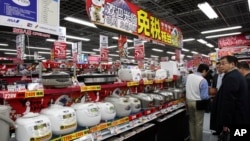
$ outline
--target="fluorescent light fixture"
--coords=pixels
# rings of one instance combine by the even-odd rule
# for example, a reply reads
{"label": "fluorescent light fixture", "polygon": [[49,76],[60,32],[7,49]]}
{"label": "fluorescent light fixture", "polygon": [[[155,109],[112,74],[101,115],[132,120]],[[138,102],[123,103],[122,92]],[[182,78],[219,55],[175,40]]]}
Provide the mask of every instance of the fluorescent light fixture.
{"label": "fluorescent light fixture", "polygon": [[202,31],[201,34],[214,33],[215,32],[226,31],[230,30],[239,29],[243,27],[241,26],[233,26],[235,27],[231,27],[216,29],[212,30]]}
{"label": "fluorescent light fixture", "polygon": [[210,57],[208,55],[202,54],[202,56],[206,57]]}
{"label": "fluorescent light fixture", "polygon": [[118,46],[115,45],[114,46],[110,46],[106,47],[110,49],[111,48],[116,48]]}
{"label": "fluorescent light fixture", "polygon": [[50,51],[52,49],[48,48],[38,47],[27,46],[27,48],[31,49],[42,50],[46,50]]}
{"label": "fluorescent light fixture", "polygon": [[109,56],[119,57],[118,56],[120,55],[116,54],[109,54]]}
{"label": "fluorescent light fixture", "polygon": [[219,48],[215,48],[216,51],[220,49]]}
{"label": "fluorescent light fixture", "polygon": [[99,49],[92,49],[93,51],[97,51],[97,52],[101,50]]}
{"label": "fluorescent light fixture", "polygon": [[[112,37],[112,39],[118,40],[118,37]],[[133,42],[133,40],[127,39],[127,42]]]}
{"label": "fluorescent light fixture", "polygon": [[199,54],[199,53],[195,51],[191,51],[191,53],[195,54]]}
{"label": "fluorescent light fixture", "polygon": [[205,38],[209,39],[210,38],[214,38],[228,36],[241,34],[241,32],[234,32],[234,33],[220,34],[216,35],[206,36]]}
{"label": "fluorescent light fixture", "polygon": [[128,58],[134,58],[134,56],[128,56]]}
{"label": "fluorescent light fixture", "polygon": [[[48,38],[50,39],[46,39],[46,41],[51,42],[57,41],[54,39]],[[66,44],[71,44],[72,46],[73,42],[66,41]]]}
{"label": "fluorescent light fixture", "polygon": [[95,28],[98,28],[94,25],[96,24],[91,23],[91,22],[80,19],[75,18],[71,17],[65,17],[64,20],[69,21],[75,23],[76,23],[87,26]]}
{"label": "fluorescent light fixture", "polygon": [[0,51],[5,51],[16,52],[16,50],[14,49],[1,49],[0,47]]}
{"label": "fluorescent light fixture", "polygon": [[198,39],[196,40],[202,44],[207,44],[207,41],[206,41],[202,39]]}
{"label": "fluorescent light fixture", "polygon": [[66,39],[67,38],[78,40],[85,41],[90,41],[90,39],[82,37],[79,37],[70,35],[66,35]]}
{"label": "fluorescent light fixture", "polygon": [[210,19],[214,19],[219,17],[218,16],[211,6],[210,5],[209,3],[205,2],[203,3],[199,3],[198,6],[201,11]]}
{"label": "fluorescent light fixture", "polygon": [[8,52],[4,52],[4,54],[9,55],[18,55],[16,53]]}
{"label": "fluorescent light fixture", "polygon": [[66,55],[71,55],[71,53],[67,52]]}
{"label": "fluorescent light fixture", "polygon": [[2,43],[0,43],[0,46],[8,46],[8,44]]}
{"label": "fluorescent light fixture", "polygon": [[154,48],[151,49],[154,51],[159,52],[163,52],[163,50]]}
{"label": "fluorescent light fixture", "polygon": [[158,58],[159,56],[154,55],[150,55],[151,57],[155,57]]}
{"label": "fluorescent light fixture", "polygon": [[82,51],[82,53],[89,54],[96,54],[96,52],[84,51]]}
{"label": "fluorescent light fixture", "polygon": [[136,47],[129,47],[126,49],[131,50],[129,49],[134,49]]}
{"label": "fluorescent light fixture", "polygon": [[165,53],[172,54],[176,54],[173,52],[168,51]]}
{"label": "fluorescent light fixture", "polygon": [[205,45],[211,48],[213,48],[215,46],[209,43],[208,43]]}
{"label": "fluorescent light fixture", "polygon": [[190,50],[183,48],[182,47],[182,51],[189,52]]}
{"label": "fluorescent light fixture", "polygon": [[188,39],[183,39],[183,42],[186,42],[196,40],[193,38],[186,38]]}
{"label": "fluorescent light fixture", "polygon": [[51,52],[38,51],[38,54],[51,54]]}
{"label": "fluorescent light fixture", "polygon": [[66,56],[66,58],[72,58],[72,56]]}
{"label": "fluorescent light fixture", "polygon": [[191,58],[193,57],[189,55],[185,57]]}
{"label": "fluorescent light fixture", "polygon": [[248,6],[250,12],[250,0],[248,0]]}

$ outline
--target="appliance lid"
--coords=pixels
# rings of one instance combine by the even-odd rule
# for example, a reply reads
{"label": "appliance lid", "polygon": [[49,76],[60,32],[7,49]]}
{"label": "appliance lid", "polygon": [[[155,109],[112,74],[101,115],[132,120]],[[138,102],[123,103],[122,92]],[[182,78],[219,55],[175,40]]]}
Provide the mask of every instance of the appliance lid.
{"label": "appliance lid", "polygon": [[24,118],[30,118],[39,116],[39,114],[37,113],[30,112],[22,116]]}

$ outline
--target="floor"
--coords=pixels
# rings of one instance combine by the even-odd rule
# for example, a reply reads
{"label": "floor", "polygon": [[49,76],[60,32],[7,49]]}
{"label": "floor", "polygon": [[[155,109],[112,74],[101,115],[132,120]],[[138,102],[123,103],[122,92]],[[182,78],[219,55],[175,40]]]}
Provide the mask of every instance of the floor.
{"label": "floor", "polygon": [[217,141],[218,140],[217,136],[212,135],[210,128],[209,130],[210,120],[210,113],[205,113],[204,117],[203,128],[203,140],[201,141]]}

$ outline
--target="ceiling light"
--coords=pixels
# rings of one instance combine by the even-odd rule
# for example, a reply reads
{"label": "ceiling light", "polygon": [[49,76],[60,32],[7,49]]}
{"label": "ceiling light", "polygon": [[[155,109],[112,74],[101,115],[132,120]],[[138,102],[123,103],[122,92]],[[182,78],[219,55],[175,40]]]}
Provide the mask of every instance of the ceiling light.
{"label": "ceiling light", "polygon": [[208,36],[204,37],[209,39],[210,38],[224,37],[224,36],[237,35],[242,33],[240,32],[235,32],[233,33],[221,34]]}
{"label": "ceiling light", "polygon": [[165,53],[172,54],[176,54],[173,52],[168,51]]}
{"label": "ceiling light", "polygon": [[162,52],[163,52],[163,50],[154,48],[152,48],[153,51]]}
{"label": "ceiling light", "polygon": [[9,55],[18,55],[16,53],[8,52],[4,52],[4,54]]}
{"label": "ceiling light", "polygon": [[5,51],[16,52],[16,50],[12,49],[1,49],[0,47],[0,51]]}
{"label": "ceiling light", "polygon": [[128,58],[134,58],[134,56],[128,56]]}
{"label": "ceiling light", "polygon": [[116,54],[109,54],[109,56],[116,56],[114,57],[118,56],[117,57],[120,55]]}
{"label": "ceiling light", "polygon": [[2,43],[0,43],[0,46],[8,46],[8,44]]}
{"label": "ceiling light", "polygon": [[129,50],[130,49],[134,49],[136,47],[128,47],[127,49]]}
{"label": "ceiling light", "polygon": [[242,28],[242,26],[233,26],[235,27],[231,27],[216,29],[212,30],[202,31],[201,34],[204,34],[217,32],[230,30]]}
{"label": "ceiling light", "polygon": [[[50,42],[54,42],[57,41],[57,40],[49,38],[50,39],[46,39],[46,41]],[[67,44],[71,44],[72,46],[73,42],[66,41]]]}
{"label": "ceiling light", "polygon": [[182,51],[189,52],[190,50],[183,48],[182,47]]}
{"label": "ceiling light", "polygon": [[202,54],[202,56],[206,57],[210,57],[208,55]]}
{"label": "ceiling light", "polygon": [[186,38],[188,39],[183,39],[183,42],[186,42],[196,40],[193,38]]}
{"label": "ceiling light", "polygon": [[78,40],[86,41],[90,41],[90,39],[81,37],[74,36],[70,35],[66,35],[66,39],[67,38]]}
{"label": "ceiling light", "polygon": [[188,56],[185,57],[192,58],[192,56],[190,56],[188,55]]}
{"label": "ceiling light", "polygon": [[219,17],[218,16],[211,6],[210,5],[209,3],[206,2],[198,4],[199,9],[210,19],[214,19]]}
{"label": "ceiling light", "polygon": [[51,52],[48,52],[38,51],[38,54],[51,54]]}
{"label": "ceiling light", "polygon": [[101,50],[99,49],[92,49],[93,51],[97,51],[97,52]]}
{"label": "ceiling light", "polygon": [[160,56],[152,55],[150,56],[153,57],[158,57]]}
{"label": "ceiling light", "polygon": [[202,39],[200,39],[196,40],[202,44],[207,44],[207,41],[206,41]]}
{"label": "ceiling light", "polygon": [[195,51],[191,51],[191,53],[195,54],[199,54],[199,53]]}
{"label": "ceiling light", "polygon": [[205,45],[211,48],[213,48],[215,46],[209,43],[208,43]]}
{"label": "ceiling light", "polygon": [[48,50],[48,51],[52,49],[49,48],[37,47],[27,46],[27,48],[31,49],[44,50]]}
{"label": "ceiling light", "polygon": [[248,0],[248,6],[250,12],[250,0]]}
{"label": "ceiling light", "polygon": [[96,52],[84,51],[82,51],[82,53],[89,54],[96,54]]}
{"label": "ceiling light", "polygon": [[116,48],[118,46],[115,45],[114,46],[110,46],[106,47],[110,49],[111,48]]}
{"label": "ceiling light", "polygon": [[91,23],[91,22],[80,19],[75,18],[71,17],[65,17],[64,20],[65,20],[76,23],[91,27],[96,28],[98,28],[94,25],[96,24]]}
{"label": "ceiling light", "polygon": [[220,49],[219,48],[215,48],[216,51]]}
{"label": "ceiling light", "polygon": [[[118,37],[112,37],[112,39],[118,40]],[[127,42],[133,42],[133,40],[127,39]]]}

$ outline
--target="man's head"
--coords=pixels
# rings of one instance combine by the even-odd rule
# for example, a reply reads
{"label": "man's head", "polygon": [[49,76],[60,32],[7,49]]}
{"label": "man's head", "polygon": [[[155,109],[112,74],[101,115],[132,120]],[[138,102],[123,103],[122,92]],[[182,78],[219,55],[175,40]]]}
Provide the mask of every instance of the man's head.
{"label": "man's head", "polygon": [[200,64],[197,69],[197,72],[200,72],[204,78],[206,76],[209,69],[209,66],[205,64]]}
{"label": "man's head", "polygon": [[250,72],[250,68],[248,63],[245,61],[241,61],[243,62],[239,62],[238,67],[238,69],[243,76],[244,76]]}
{"label": "man's head", "polygon": [[217,62],[216,65],[217,74],[218,72],[219,74],[223,73],[220,63],[221,62]]}
{"label": "man's head", "polygon": [[236,57],[232,56],[228,56],[230,55],[226,56],[223,56],[220,60],[220,66],[223,72],[226,73],[230,72],[230,71],[236,67],[237,67],[238,63],[238,59]]}

